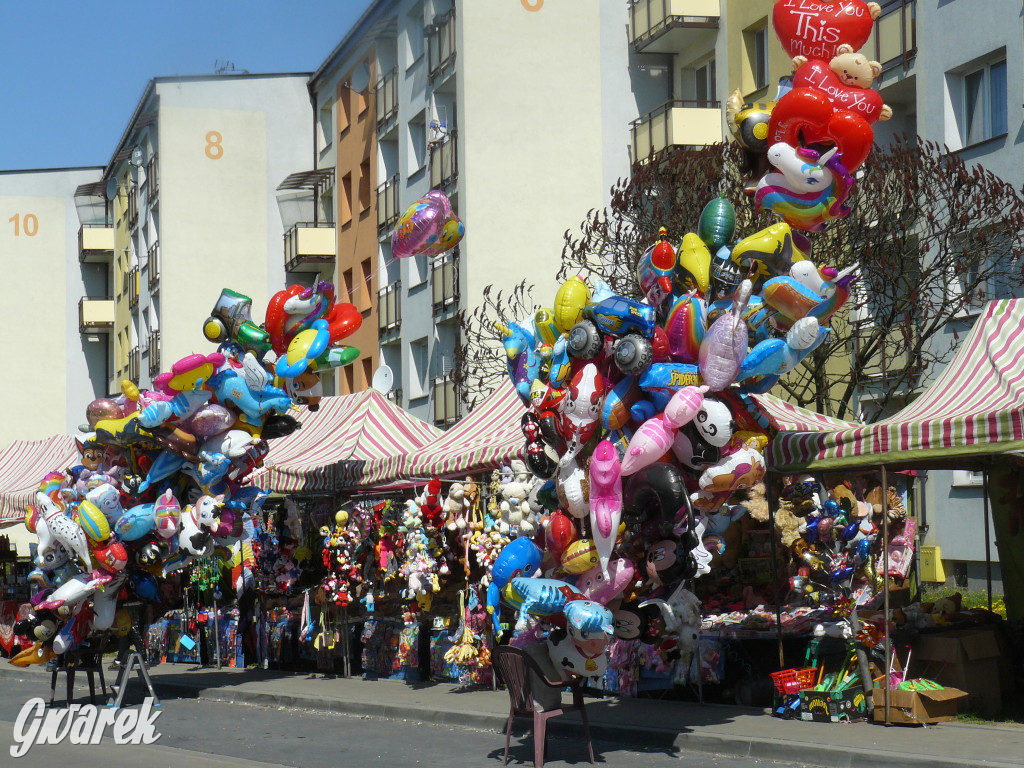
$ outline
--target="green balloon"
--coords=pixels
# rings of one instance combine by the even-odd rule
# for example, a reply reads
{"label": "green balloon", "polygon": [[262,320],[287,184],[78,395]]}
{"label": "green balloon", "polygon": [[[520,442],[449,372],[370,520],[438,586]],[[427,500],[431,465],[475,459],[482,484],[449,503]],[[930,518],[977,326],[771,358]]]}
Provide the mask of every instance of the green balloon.
{"label": "green balloon", "polygon": [[722,196],[710,201],[704,208],[699,218],[698,235],[708,248],[714,251],[732,240],[735,228],[735,211],[730,201]]}

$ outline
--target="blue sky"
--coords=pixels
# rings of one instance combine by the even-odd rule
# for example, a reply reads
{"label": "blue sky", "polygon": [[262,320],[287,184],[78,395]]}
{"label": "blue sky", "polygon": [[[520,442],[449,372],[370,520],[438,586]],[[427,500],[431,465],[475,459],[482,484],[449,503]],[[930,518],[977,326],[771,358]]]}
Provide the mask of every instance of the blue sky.
{"label": "blue sky", "polygon": [[370,0],[149,0],[59,0],[0,0],[0,170],[106,165],[149,79],[160,76],[214,74],[215,62],[231,61],[237,69],[256,73],[313,71],[321,64],[369,4]]}

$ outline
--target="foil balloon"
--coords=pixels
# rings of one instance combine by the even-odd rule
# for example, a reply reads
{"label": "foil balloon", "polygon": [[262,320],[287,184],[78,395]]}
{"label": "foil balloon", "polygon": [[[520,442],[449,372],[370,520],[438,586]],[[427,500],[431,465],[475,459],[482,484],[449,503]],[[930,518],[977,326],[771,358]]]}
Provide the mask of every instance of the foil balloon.
{"label": "foil balloon", "polygon": [[666,532],[671,530],[678,512],[689,506],[685,483],[681,470],[673,464],[659,462],[643,468],[629,478],[624,487],[623,496],[623,512],[625,516],[640,522],[653,521],[659,529]]}
{"label": "foil balloon", "polygon": [[563,552],[560,559],[561,568],[568,574],[581,574],[600,564],[595,544],[592,539],[579,539],[568,546]]}
{"label": "foil balloon", "polygon": [[766,206],[793,228],[816,232],[824,230],[830,220],[845,218],[851,211],[845,204],[852,190],[854,180],[842,164],[835,147],[822,154],[811,148],[795,148],[781,141],[770,148],[766,157],[777,170],[764,176],[758,184],[755,194],[755,205],[758,210]]}
{"label": "foil balloon", "polygon": [[703,382],[713,391],[722,390],[734,381],[748,349],[748,327],[742,316],[748,302],[752,287],[749,280],[744,280],[737,292],[732,311],[718,319],[709,329],[701,346],[698,365]]}
{"label": "foil balloon", "polygon": [[560,461],[563,466],[574,460],[599,427],[604,395],[604,383],[596,365],[588,362],[572,379],[566,397],[562,400],[561,407],[560,434],[567,444],[567,448]]}
{"label": "foil balloon", "polygon": [[460,242],[465,232],[465,226],[452,212],[449,200],[443,191],[434,189],[429,192],[408,208],[397,223],[392,235],[392,254],[396,259],[419,255],[438,255],[452,248]]}
{"label": "foil balloon", "polygon": [[698,234],[700,238],[709,249],[716,250],[732,240],[735,229],[735,211],[730,201],[723,197],[717,197],[707,203],[700,216],[698,226]]}
{"label": "foil balloon", "polygon": [[861,0],[845,0],[841,2],[811,2],[792,0],[776,0],[773,8],[772,25],[788,57],[804,56],[831,59],[843,44],[856,51],[866,43],[874,27],[874,20],[880,16],[881,9],[878,3]]}
{"label": "foil balloon", "polygon": [[710,283],[710,275],[711,255],[707,246],[696,233],[686,233],[677,251],[677,264],[674,282],[678,293],[696,292],[702,296],[708,290]]}
{"label": "foil balloon", "polygon": [[675,431],[665,424],[664,417],[660,414],[644,422],[632,437],[622,462],[621,471],[623,475],[630,475],[643,468],[659,460],[672,446]]}
{"label": "foil balloon", "polygon": [[604,605],[622,593],[631,583],[635,574],[635,568],[633,562],[625,558],[617,558],[610,561],[606,566],[593,568],[580,575],[575,585],[587,598]]}
{"label": "foil balloon", "polygon": [[555,323],[560,332],[566,333],[581,319],[583,309],[590,301],[590,291],[586,284],[579,275],[567,279],[557,291],[553,309]]}
{"label": "foil balloon", "polygon": [[793,87],[798,88],[808,87],[816,89],[826,94],[838,110],[846,110],[856,113],[870,123],[892,118],[892,110],[884,104],[882,96],[870,87],[874,79],[881,74],[881,66],[879,62],[868,60],[863,54],[843,53],[829,62],[819,59],[811,59],[801,63],[794,74]]}
{"label": "foil balloon", "polygon": [[610,441],[602,440],[595,448],[591,458],[589,469],[590,477],[590,517],[591,529],[599,559],[602,572],[606,574],[617,534],[622,510],[622,469],[617,451]]}
{"label": "foil balloon", "polygon": [[706,302],[693,291],[676,299],[669,310],[664,325],[668,341],[670,355],[675,362],[696,364],[698,360],[700,347],[706,333],[707,311]]}
{"label": "foil balloon", "polygon": [[659,231],[659,238],[657,242],[646,249],[637,263],[637,277],[641,290],[648,302],[653,306],[659,305],[666,297],[672,293],[672,277],[676,264],[676,254],[667,238],[667,231],[665,227],[661,227]]}
{"label": "foil balloon", "polygon": [[793,89],[779,100],[772,112],[769,127],[769,139],[772,143],[783,142],[795,146],[812,144],[837,147],[847,171],[852,173],[860,167],[869,155],[874,139],[871,124],[862,116],[852,111],[836,108],[826,94],[816,89],[803,87]]}
{"label": "foil balloon", "polygon": [[559,509],[550,515],[545,524],[545,541],[547,548],[557,560],[561,557],[562,552],[575,540],[577,532],[571,518]]}

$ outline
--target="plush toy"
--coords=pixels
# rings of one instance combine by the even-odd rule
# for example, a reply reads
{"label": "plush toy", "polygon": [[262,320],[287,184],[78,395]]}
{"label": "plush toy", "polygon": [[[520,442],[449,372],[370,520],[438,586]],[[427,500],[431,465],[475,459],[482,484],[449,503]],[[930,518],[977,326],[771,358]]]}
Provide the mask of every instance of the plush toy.
{"label": "plush toy", "polygon": [[444,525],[450,531],[458,530],[466,527],[465,511],[466,507],[465,486],[461,483],[453,483],[449,490],[449,493],[444,502],[442,510],[445,515]]}

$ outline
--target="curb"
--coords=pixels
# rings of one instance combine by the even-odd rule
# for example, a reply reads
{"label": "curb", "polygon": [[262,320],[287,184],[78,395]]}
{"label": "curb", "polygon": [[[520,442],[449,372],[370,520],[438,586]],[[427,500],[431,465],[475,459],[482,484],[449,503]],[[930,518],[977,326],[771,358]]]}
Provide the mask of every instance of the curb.
{"label": "curb", "polygon": [[[998,761],[942,759],[905,752],[895,752],[877,748],[853,749],[768,737],[735,736],[708,732],[688,732],[672,729],[591,722],[592,734],[599,740],[625,747],[646,750],[659,747],[669,753],[684,752],[836,768],[1017,768],[1020,764]],[[296,708],[353,716],[417,722],[429,725],[466,728],[502,733],[507,719],[504,714],[478,713],[357,701],[326,699],[313,696],[269,693],[165,682],[155,678],[152,685],[159,694],[173,694],[179,698],[277,708]],[[558,738],[579,738],[580,720],[576,713],[548,722],[548,732]],[[45,677],[45,670],[12,668],[0,662],[0,676],[29,681]]]}

